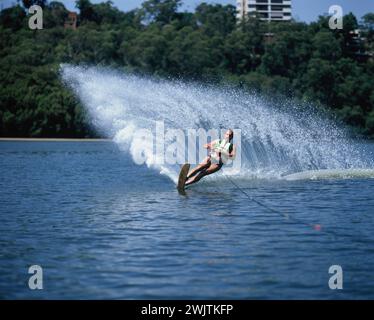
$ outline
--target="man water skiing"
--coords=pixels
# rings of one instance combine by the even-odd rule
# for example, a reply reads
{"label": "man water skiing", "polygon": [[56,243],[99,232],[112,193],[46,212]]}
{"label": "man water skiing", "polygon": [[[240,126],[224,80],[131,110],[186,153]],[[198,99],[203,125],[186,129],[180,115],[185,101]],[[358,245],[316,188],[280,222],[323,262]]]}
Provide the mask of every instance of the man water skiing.
{"label": "man water skiing", "polygon": [[220,170],[223,164],[226,164],[229,159],[235,159],[236,153],[236,147],[232,142],[234,133],[232,129],[228,129],[224,136],[224,139],[220,140],[219,139],[205,145],[203,146],[207,149],[210,150],[210,154],[206,157],[204,161],[191,171],[187,176],[187,180],[185,186],[198,182],[203,176],[209,175],[216,172]]}

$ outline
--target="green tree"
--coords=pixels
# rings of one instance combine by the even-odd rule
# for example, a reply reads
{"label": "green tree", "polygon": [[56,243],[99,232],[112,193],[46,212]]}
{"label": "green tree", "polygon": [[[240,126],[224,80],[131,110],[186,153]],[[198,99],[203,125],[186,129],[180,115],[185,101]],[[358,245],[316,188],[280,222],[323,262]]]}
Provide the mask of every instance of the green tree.
{"label": "green tree", "polygon": [[335,79],[335,75],[336,71],[335,67],[327,61],[320,59],[316,58],[312,58],[309,63],[306,72],[303,77],[303,86],[304,96],[309,98],[317,102],[334,106]]}
{"label": "green tree", "polygon": [[337,60],[341,57],[341,45],[339,41],[333,36],[332,32],[323,30],[317,33],[312,40],[313,50],[314,54],[313,55],[314,57],[324,59],[333,62]]}
{"label": "green tree", "polygon": [[79,17],[82,22],[87,21],[95,21],[95,19],[96,19],[94,10],[93,5],[89,0],[77,0],[76,3],[76,7],[79,9],[80,13]]}
{"label": "green tree", "polygon": [[365,129],[366,127],[366,134],[373,136],[374,136],[374,110],[370,112],[366,118]]}
{"label": "green tree", "polygon": [[47,2],[46,0],[22,0],[23,6],[26,8],[28,8],[32,6],[33,5],[38,5],[42,7],[43,9],[46,6]]}
{"label": "green tree", "polygon": [[4,28],[8,28],[14,31],[20,30],[22,27],[26,26],[26,24],[25,20],[26,14],[22,7],[18,5],[13,7],[7,8],[5,9],[0,12],[0,25],[4,27]]}
{"label": "green tree", "polygon": [[30,30],[27,26],[27,12],[24,7],[17,5],[0,11],[0,136],[28,136],[83,137],[96,135],[88,121],[85,110],[73,95],[61,82],[58,69],[61,63],[103,65],[137,73],[145,73],[165,77],[172,76],[189,79],[229,82],[246,90],[261,92],[268,97],[276,98],[280,94],[308,100],[336,113],[347,123],[363,133],[374,136],[374,64],[371,55],[373,51],[373,13],[365,14],[360,23],[360,34],[354,33],[358,26],[357,19],[351,14],[344,16],[344,30],[330,30],[328,24],[329,17],[325,16],[310,24],[295,22],[264,22],[251,17],[238,24],[235,20],[235,8],[230,5],[226,6],[202,3],[192,12],[179,12],[181,0],[146,0],[142,7],[128,12],[120,12],[110,1],[93,4],[88,0],[78,0],[80,25],[77,30],[63,29],[68,10],[57,0],[44,5],[44,29],[40,31]]}
{"label": "green tree", "polygon": [[177,18],[177,10],[181,5],[181,0],[147,0],[142,3],[142,8],[140,12],[143,19],[146,23],[157,22],[161,24],[165,24],[170,23],[173,19]]}
{"label": "green tree", "polygon": [[224,6],[218,4],[216,5],[209,5],[203,2],[197,7],[195,12],[196,22],[200,28],[202,28],[205,33],[211,36],[217,33],[224,36],[232,32],[235,28],[236,24],[236,20],[235,16],[236,12],[236,8],[232,5]]}
{"label": "green tree", "polygon": [[68,15],[68,11],[62,3],[56,1],[52,1],[43,11],[43,20],[44,28],[46,29],[50,29],[56,27],[63,27]]}

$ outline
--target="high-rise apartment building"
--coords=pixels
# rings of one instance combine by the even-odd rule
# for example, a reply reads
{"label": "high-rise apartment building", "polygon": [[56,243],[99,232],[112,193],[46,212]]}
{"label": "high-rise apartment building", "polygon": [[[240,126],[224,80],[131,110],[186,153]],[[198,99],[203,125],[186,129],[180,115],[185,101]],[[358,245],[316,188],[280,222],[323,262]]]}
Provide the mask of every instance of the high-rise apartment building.
{"label": "high-rise apartment building", "polygon": [[249,14],[253,14],[257,16],[262,20],[275,21],[286,21],[291,19],[291,0],[237,0],[237,19],[240,20]]}

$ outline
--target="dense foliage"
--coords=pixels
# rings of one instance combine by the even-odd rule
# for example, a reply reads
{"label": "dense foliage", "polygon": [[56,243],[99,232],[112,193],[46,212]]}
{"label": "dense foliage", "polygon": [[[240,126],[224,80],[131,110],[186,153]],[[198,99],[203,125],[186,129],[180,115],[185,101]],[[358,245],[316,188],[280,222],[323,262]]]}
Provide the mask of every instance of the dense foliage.
{"label": "dense foliage", "polygon": [[[68,12],[62,3],[55,2],[24,0],[22,6],[18,5],[2,10],[0,16],[0,136],[45,137],[85,137],[94,135],[88,124],[83,108],[70,92],[61,83],[58,73],[60,63],[85,64],[109,66],[132,72],[153,74],[159,76],[173,76],[204,81],[229,82],[247,89],[256,90],[268,95],[285,95],[313,102],[334,111],[342,120],[368,136],[374,136],[374,66],[373,57],[374,13],[367,13],[359,23],[353,14],[344,16],[344,30],[329,30],[327,17],[320,17],[318,21],[308,24],[297,22],[261,22],[252,17],[240,24],[235,23],[235,6],[200,4],[193,13],[180,11],[181,0],[149,0],[144,2],[141,8],[128,12],[120,12],[110,1],[94,5],[88,0],[77,0],[76,4],[79,11],[79,24],[77,30],[63,29]],[[37,3],[43,7],[44,30],[29,30],[27,7]],[[361,29],[360,36],[354,37],[352,30]]]}

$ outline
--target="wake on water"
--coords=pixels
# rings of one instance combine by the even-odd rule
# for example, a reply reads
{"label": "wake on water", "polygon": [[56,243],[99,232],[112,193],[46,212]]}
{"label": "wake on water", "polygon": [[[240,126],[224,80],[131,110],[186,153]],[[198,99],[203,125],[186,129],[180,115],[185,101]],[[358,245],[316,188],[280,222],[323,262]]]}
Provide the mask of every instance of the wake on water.
{"label": "wake on water", "polygon": [[[328,170],[336,172],[326,177],[346,176],[348,172],[363,168],[366,175],[374,177],[373,155],[363,147],[350,139],[347,131],[321,115],[311,106],[301,106],[292,101],[280,101],[273,105],[260,96],[229,87],[216,87],[199,83],[187,83],[180,81],[166,81],[120,73],[113,70],[91,67],[61,65],[61,75],[63,80],[74,92],[83,104],[97,129],[113,140],[125,152],[130,153],[133,157],[141,146],[133,142],[135,132],[142,128],[155,130],[156,121],[164,121],[166,129],[181,129],[185,131],[192,128],[217,129],[241,129],[241,169],[235,172],[226,170],[226,174],[234,174],[244,178],[279,178],[292,174],[289,180],[304,179],[317,176],[315,172]],[[152,160],[154,150],[148,150],[146,164],[164,174],[176,183],[179,166],[155,164]],[[312,173],[297,176],[297,173],[307,171]],[[208,179],[220,179],[218,173]]]}

